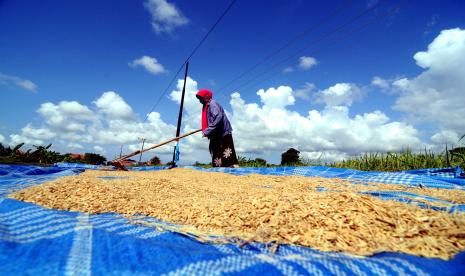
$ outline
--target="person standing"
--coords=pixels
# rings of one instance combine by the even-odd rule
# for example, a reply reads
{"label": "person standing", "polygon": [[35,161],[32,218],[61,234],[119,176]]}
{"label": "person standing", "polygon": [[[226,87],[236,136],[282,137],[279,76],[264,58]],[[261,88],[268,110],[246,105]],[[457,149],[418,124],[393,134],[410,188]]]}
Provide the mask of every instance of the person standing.
{"label": "person standing", "polygon": [[210,140],[209,145],[209,149],[212,159],[212,165],[215,167],[239,167],[234,145],[232,134],[232,128],[224,110],[219,103],[212,99],[213,94],[210,90],[202,89],[197,92],[196,96],[202,105],[202,130],[203,136],[208,138]]}

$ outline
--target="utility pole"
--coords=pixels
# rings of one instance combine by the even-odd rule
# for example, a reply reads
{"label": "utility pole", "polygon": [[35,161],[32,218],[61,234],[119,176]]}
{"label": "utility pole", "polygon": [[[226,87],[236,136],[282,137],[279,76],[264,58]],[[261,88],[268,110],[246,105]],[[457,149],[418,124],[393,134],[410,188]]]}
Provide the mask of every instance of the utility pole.
{"label": "utility pole", "polygon": [[137,138],[142,141],[141,151],[139,159],[139,163],[141,162],[142,154],[144,148],[144,144],[146,140],[145,138]]}
{"label": "utility pole", "polygon": [[[185,72],[183,88],[181,98],[179,113],[178,118],[176,136],[174,137],[178,137],[180,134],[181,123],[182,119],[183,107],[185,93],[186,81],[188,73],[189,63],[189,61],[186,61],[186,65]],[[176,150],[179,149],[179,140],[178,140],[173,152],[172,167],[176,166],[175,165],[176,154]]]}

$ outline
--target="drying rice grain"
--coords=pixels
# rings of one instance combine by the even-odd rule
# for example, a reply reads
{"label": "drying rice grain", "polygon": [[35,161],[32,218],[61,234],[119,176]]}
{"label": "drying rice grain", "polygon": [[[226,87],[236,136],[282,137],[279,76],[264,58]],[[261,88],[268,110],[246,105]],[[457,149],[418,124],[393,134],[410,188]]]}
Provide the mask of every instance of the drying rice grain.
{"label": "drying rice grain", "polygon": [[[141,214],[169,222],[185,225],[182,231],[200,237],[212,234],[238,238],[247,241],[273,242],[306,246],[325,251],[340,251],[358,255],[369,255],[383,251],[401,252],[421,256],[448,259],[465,248],[465,215],[461,213],[451,213],[436,211],[396,201],[384,200],[357,192],[364,191],[406,191],[450,200],[451,204],[455,202],[463,202],[463,191],[416,188],[374,183],[366,185],[356,184],[344,180],[315,177],[254,175],[238,176],[221,173],[202,172],[189,169],[175,169],[153,172],[125,172],[87,171],[77,176],[63,177],[47,183],[16,192],[10,197],[56,209],[94,213],[114,212],[129,215]],[[106,176],[123,178],[102,179]]]}

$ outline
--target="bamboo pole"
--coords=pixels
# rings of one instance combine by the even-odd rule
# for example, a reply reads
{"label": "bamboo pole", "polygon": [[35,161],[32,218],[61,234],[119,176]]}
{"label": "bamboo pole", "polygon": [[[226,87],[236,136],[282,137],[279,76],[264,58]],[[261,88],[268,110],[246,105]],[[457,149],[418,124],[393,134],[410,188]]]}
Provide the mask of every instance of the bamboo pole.
{"label": "bamboo pole", "polygon": [[[184,98],[185,94],[186,82],[188,74],[189,62],[188,60],[186,63],[185,71],[184,82],[183,86],[181,99],[179,112],[177,125],[176,136],[179,136],[180,134],[181,125],[183,110]],[[175,146],[173,150],[172,166],[175,166],[176,146]]]}
{"label": "bamboo pole", "polygon": [[197,130],[192,131],[171,139],[165,141],[152,146],[143,150],[139,150],[129,154],[113,160],[109,162],[111,163],[120,162],[136,155],[153,149],[164,145],[174,141],[178,141],[181,139],[201,131],[201,129],[197,129]]}

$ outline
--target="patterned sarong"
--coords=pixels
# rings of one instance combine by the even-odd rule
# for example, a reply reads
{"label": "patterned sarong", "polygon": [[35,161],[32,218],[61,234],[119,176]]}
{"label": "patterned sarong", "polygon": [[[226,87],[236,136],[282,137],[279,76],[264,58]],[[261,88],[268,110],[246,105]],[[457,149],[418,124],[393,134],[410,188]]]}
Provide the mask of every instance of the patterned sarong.
{"label": "patterned sarong", "polygon": [[238,164],[237,156],[235,151],[233,139],[231,133],[221,138],[214,138],[210,139],[209,151],[212,157],[212,166],[217,167],[231,167]]}

